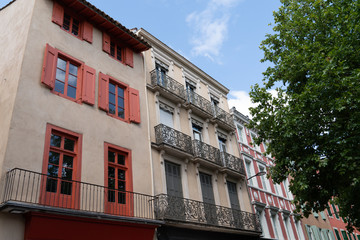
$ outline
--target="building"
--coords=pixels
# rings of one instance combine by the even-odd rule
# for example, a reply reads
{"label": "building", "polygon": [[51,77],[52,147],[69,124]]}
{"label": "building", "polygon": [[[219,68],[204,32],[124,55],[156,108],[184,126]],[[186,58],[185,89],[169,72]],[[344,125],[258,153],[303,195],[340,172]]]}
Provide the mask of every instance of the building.
{"label": "building", "polygon": [[252,209],[246,183],[246,173],[237,149],[237,142],[235,136],[235,127],[227,103],[227,94],[229,90],[186,59],[144,29],[139,29],[136,34],[151,44],[152,48],[144,53],[147,88],[147,98],[149,113],[152,169],[154,178],[155,210],[157,219],[164,221],[164,225],[157,229],[158,240],[173,239],[258,239],[261,233],[260,225],[257,218]]}
{"label": "building", "polygon": [[155,219],[154,212],[152,166],[149,141],[144,64],[141,52],[148,50],[150,45],[100,10],[84,0],[15,0],[0,10],[1,47],[0,64],[0,181],[1,190],[0,219],[0,239],[119,239],[153,239],[155,230],[162,222]]}
{"label": "building", "polygon": [[296,220],[294,212],[295,207],[290,201],[294,199],[288,187],[290,181],[286,180],[280,184],[275,184],[271,178],[266,177],[267,168],[272,166],[274,162],[271,156],[266,155],[266,142],[256,146],[253,139],[257,137],[256,130],[245,127],[249,122],[249,118],[240,113],[235,108],[231,108],[231,112],[234,118],[237,134],[238,147],[245,166],[252,206],[260,218],[262,229],[262,239],[276,239],[303,240],[305,237],[300,220]]}
{"label": "building", "polygon": [[320,211],[322,212],[316,213],[314,212],[306,218],[302,218],[303,229],[305,229],[307,240],[335,240],[335,239],[328,215],[325,211]]}

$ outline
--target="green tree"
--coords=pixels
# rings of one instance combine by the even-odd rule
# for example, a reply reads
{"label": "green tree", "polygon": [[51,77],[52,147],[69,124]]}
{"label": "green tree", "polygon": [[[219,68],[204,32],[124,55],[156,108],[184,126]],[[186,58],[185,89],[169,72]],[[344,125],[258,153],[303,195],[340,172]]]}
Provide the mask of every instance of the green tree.
{"label": "green tree", "polygon": [[[295,196],[294,202],[298,211],[307,216],[313,211],[323,210],[331,199],[339,206],[340,214],[348,224],[348,229],[360,228],[360,0],[281,0],[282,5],[274,15],[274,33],[267,36],[261,45],[264,55],[263,62],[267,61],[272,64],[264,73],[263,85],[253,85],[250,95],[257,106],[251,109],[253,117],[249,127],[258,129],[259,136],[256,142],[269,140],[268,150],[275,159],[275,166],[270,169],[270,175],[278,183],[290,175],[292,179],[290,189]],[[272,88],[277,90],[275,96],[268,93]]]}

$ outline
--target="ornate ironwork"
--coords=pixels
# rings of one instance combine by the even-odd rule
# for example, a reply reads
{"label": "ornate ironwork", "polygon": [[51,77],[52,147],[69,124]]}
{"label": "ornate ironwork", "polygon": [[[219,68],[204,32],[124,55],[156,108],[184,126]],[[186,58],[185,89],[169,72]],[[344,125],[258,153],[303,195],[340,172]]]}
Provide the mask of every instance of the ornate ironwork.
{"label": "ornate ironwork", "polygon": [[223,165],[221,159],[220,155],[220,151],[219,149],[198,140],[193,140],[193,144],[194,154],[195,157],[198,157],[217,164],[221,166]]}
{"label": "ornate ironwork", "polygon": [[235,127],[232,116],[227,112],[220,108],[216,106],[214,106],[214,111],[215,119],[216,119],[224,123],[232,128],[236,128]]}
{"label": "ornate ironwork", "polygon": [[[120,191],[102,186],[78,181],[68,181],[63,185],[61,184],[62,178],[55,177],[27,170],[16,168],[6,172],[5,187],[2,203],[6,203],[10,201],[30,204],[33,206],[45,206],[57,208],[69,209],[77,211],[103,213],[120,216],[148,219],[155,219],[153,203],[153,196],[132,192],[124,191]],[[116,195],[118,201],[114,201]]]}
{"label": "ornate ironwork", "polygon": [[245,170],[243,161],[241,159],[234,156],[225,152],[221,152],[221,157],[223,161],[224,167],[225,167],[238,172],[244,175],[245,175]]}
{"label": "ornate ironwork", "polygon": [[167,126],[163,124],[158,124],[160,125],[155,126],[155,131],[156,143],[159,144],[165,144],[190,154],[193,154],[191,137],[181,132]]}
{"label": "ornate ironwork", "polygon": [[185,99],[185,90],[184,85],[183,85],[170,77],[168,75],[164,75],[160,73],[155,69],[150,72],[151,76],[151,85],[154,86],[159,86],[163,89],[183,99]]}
{"label": "ornate ironwork", "polygon": [[213,112],[211,102],[198,94],[192,91],[188,91],[186,92],[187,98],[187,102],[195,106],[201,110],[211,115],[213,115]]}
{"label": "ornate ironwork", "polygon": [[257,215],[239,210],[229,208],[217,205],[202,202],[194,200],[171,196],[164,194],[156,195],[154,201],[155,217],[160,220],[178,221],[196,223],[207,225],[232,228],[240,230],[246,230],[250,231],[261,232],[261,226]]}

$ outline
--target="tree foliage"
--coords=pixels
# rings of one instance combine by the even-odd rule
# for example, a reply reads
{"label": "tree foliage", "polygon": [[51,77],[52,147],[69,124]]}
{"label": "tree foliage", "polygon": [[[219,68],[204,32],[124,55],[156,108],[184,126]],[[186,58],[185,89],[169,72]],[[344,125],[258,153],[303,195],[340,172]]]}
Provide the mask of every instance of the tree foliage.
{"label": "tree foliage", "polygon": [[[274,33],[267,36],[261,45],[264,55],[263,61],[268,61],[272,64],[264,73],[263,86],[257,85],[253,86],[250,96],[257,106],[251,109],[253,117],[249,127],[258,129],[259,136],[257,142],[269,140],[268,150],[275,159],[275,166],[270,169],[270,176],[278,183],[291,175],[290,189],[295,196],[294,202],[298,211],[307,216],[310,212],[323,210],[329,201],[334,201],[339,207],[340,216],[348,223],[348,229],[360,228],[360,0],[281,0],[282,5],[274,15]],[[271,95],[268,90],[277,89],[275,96]]]}

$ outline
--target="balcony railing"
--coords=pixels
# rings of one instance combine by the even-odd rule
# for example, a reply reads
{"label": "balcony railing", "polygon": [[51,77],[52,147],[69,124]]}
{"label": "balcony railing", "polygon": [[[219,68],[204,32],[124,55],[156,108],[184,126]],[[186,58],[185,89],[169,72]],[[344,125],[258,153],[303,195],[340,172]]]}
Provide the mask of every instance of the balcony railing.
{"label": "balcony railing", "polygon": [[164,144],[172,147],[190,154],[193,154],[192,145],[192,141],[191,137],[181,132],[174,129],[163,124],[158,124],[160,125],[155,126],[155,130],[156,144],[161,145],[159,144]]}
{"label": "balcony railing", "polygon": [[2,201],[4,204],[12,202],[27,204],[32,206],[61,208],[76,211],[110,214],[124,217],[148,219],[155,219],[154,215],[153,196],[146,195],[133,192],[120,191],[102,186],[83,182],[66,180],[27,170],[16,168],[6,172],[5,189]]}
{"label": "balcony railing", "polygon": [[175,80],[170,77],[169,76],[160,74],[156,69],[155,69],[150,72],[151,76],[151,84],[153,87],[158,86],[171,93],[174,94],[180,98],[185,100],[185,90],[184,85],[181,84]]}
{"label": "balcony railing", "polygon": [[211,116],[213,115],[213,112],[211,102],[203,97],[196,93],[191,91],[187,91],[186,94],[187,98],[186,98],[188,103],[196,107],[201,111],[202,111]]}
{"label": "balcony railing", "polygon": [[261,226],[257,215],[239,210],[229,208],[221,206],[206,203],[189,199],[181,198],[164,194],[156,195],[154,202],[155,216],[158,220],[171,221],[200,224],[214,226],[231,228],[231,229],[261,232]]}
{"label": "balcony railing", "polygon": [[231,128],[235,128],[234,121],[231,115],[222,109],[216,106],[214,106],[214,111],[215,119],[224,123],[230,127]]}
{"label": "balcony railing", "polygon": [[234,156],[225,152],[221,152],[221,156],[223,163],[224,167],[235,171],[240,173],[244,175],[246,175],[245,172],[244,164],[242,160],[241,159]]}
{"label": "balcony railing", "polygon": [[198,140],[193,140],[193,144],[194,154],[195,157],[203,159],[217,164],[221,166],[222,166],[222,162],[220,156],[220,150],[210,145],[205,143]]}

